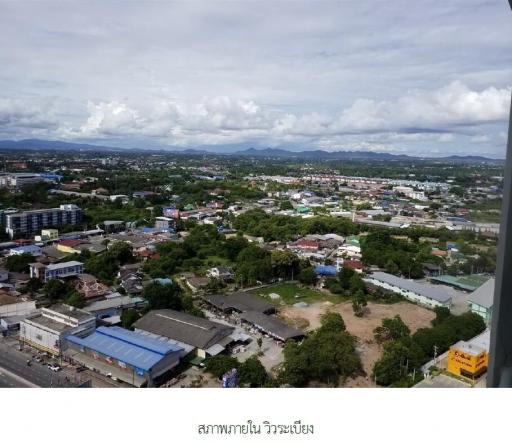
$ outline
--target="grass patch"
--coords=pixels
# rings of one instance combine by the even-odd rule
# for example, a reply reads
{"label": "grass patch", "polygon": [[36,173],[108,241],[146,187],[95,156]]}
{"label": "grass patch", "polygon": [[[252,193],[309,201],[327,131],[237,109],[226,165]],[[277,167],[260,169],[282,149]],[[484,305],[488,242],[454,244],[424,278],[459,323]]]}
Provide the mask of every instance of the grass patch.
{"label": "grass patch", "polygon": [[[271,302],[278,305],[284,304],[288,305],[292,305],[299,302],[305,302],[309,304],[317,302],[329,301],[333,303],[339,303],[347,299],[342,296],[327,294],[319,291],[293,282],[284,282],[260,289],[251,292],[261,295]],[[273,300],[269,296],[270,293],[275,293],[279,295],[280,299]]]}

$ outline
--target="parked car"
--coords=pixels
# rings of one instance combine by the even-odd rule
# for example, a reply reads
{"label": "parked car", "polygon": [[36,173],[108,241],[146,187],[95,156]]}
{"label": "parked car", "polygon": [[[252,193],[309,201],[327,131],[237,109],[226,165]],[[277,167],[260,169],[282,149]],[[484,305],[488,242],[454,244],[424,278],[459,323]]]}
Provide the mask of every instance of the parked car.
{"label": "parked car", "polygon": [[61,370],[61,367],[57,364],[48,364],[47,367],[51,370],[55,372],[57,372]]}

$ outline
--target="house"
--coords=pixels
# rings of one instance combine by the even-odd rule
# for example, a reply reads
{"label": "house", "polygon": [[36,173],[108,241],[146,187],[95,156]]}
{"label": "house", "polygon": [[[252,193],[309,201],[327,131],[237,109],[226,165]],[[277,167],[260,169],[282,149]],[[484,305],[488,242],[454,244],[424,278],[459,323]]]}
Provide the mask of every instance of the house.
{"label": "house", "polygon": [[242,313],[248,311],[255,311],[267,314],[275,313],[275,306],[265,301],[262,297],[244,292],[239,292],[228,295],[206,295],[202,297],[204,301],[215,309],[228,314],[233,312]]}
{"label": "house", "polygon": [[56,244],[56,249],[64,253],[70,254],[79,254],[80,250],[77,247],[81,245],[87,243],[87,241],[85,241],[77,239],[64,239],[60,241]]}
{"label": "house", "polygon": [[413,302],[416,302],[429,308],[440,307],[451,308],[451,296],[446,292],[438,287],[425,284],[421,284],[411,280],[400,278],[390,274],[382,272],[375,272],[363,280],[366,282],[381,288],[397,293]]}
{"label": "house", "polygon": [[241,313],[240,317],[242,321],[254,327],[264,333],[280,341],[285,342],[289,340],[298,340],[305,337],[305,333],[299,330],[289,326],[274,316],[266,315],[266,314],[254,311],[249,311]]}
{"label": "house", "polygon": [[93,301],[82,309],[92,314],[98,319],[105,319],[115,317],[120,317],[123,311],[129,309],[139,309],[147,305],[147,301],[140,297],[122,296],[113,296],[107,295],[105,300]]}
{"label": "house", "polygon": [[209,269],[207,273],[208,277],[220,279],[226,282],[234,280],[235,275],[232,269],[227,267],[214,267],[210,269]]}
{"label": "house", "polygon": [[93,275],[87,274],[80,274],[76,276],[76,280],[74,284],[75,290],[80,293],[83,294],[86,299],[92,299],[102,297],[111,291],[110,290],[109,287],[104,284],[100,283]]}
{"label": "house", "polygon": [[318,241],[312,240],[301,239],[292,244],[293,249],[294,248],[301,249],[303,250],[316,251],[319,249],[319,245]]}
{"label": "house", "polygon": [[424,274],[428,277],[436,277],[440,275],[441,271],[441,267],[435,264],[426,262],[422,264]]}
{"label": "house", "polygon": [[[233,327],[198,317],[189,314],[168,309],[151,311],[134,323],[134,328],[136,332],[170,342],[185,348],[185,354],[193,353],[200,358],[205,358],[209,356],[214,356],[222,352],[228,347],[239,340],[240,336]],[[248,336],[243,335],[242,340],[249,340]]]}
{"label": "house", "polygon": [[30,277],[39,279],[46,282],[52,279],[79,275],[83,273],[83,263],[75,261],[66,262],[46,265],[41,263],[34,263],[30,264]]}
{"label": "house", "polygon": [[352,269],[353,270],[361,274],[363,271],[363,263],[359,260],[354,259],[352,260],[344,260],[343,263],[343,267]]}
{"label": "house", "polygon": [[319,265],[314,268],[315,273],[320,276],[336,276],[337,272],[337,270],[335,266],[323,265]]}
{"label": "house", "polygon": [[32,255],[33,257],[37,257],[42,255],[42,253],[41,248],[35,245],[26,245],[28,246],[23,246],[14,248],[9,250],[9,256],[14,256],[28,254]]}

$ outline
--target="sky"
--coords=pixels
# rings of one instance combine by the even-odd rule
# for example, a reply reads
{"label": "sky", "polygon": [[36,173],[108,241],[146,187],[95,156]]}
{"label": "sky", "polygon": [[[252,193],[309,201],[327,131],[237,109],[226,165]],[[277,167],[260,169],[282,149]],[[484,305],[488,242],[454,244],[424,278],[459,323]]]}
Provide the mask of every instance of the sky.
{"label": "sky", "polygon": [[122,147],[185,149],[197,148],[227,152],[248,148],[283,148],[291,150],[341,150],[387,152],[422,156],[479,155],[502,158],[505,153],[512,81],[512,15],[507,0],[394,1],[249,0],[227,1],[133,1],[125,0],[51,1],[0,0],[0,139],[37,138]]}

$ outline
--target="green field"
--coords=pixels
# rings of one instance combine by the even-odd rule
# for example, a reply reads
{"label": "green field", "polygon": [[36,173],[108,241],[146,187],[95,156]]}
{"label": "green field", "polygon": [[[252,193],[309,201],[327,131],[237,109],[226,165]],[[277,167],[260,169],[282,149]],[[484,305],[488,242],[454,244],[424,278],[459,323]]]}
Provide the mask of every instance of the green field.
{"label": "green field", "polygon": [[[324,293],[308,287],[305,287],[297,283],[285,282],[286,283],[281,283],[253,291],[250,293],[255,293],[264,297],[269,301],[275,304],[281,304],[292,305],[299,302],[305,302],[309,304],[315,302],[329,301],[335,303],[339,303],[346,299],[340,296]],[[275,293],[279,295],[280,299],[273,300],[268,295],[271,293]]]}

